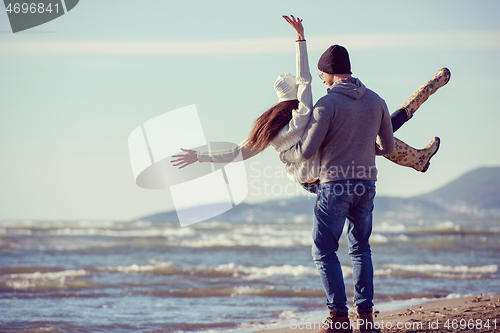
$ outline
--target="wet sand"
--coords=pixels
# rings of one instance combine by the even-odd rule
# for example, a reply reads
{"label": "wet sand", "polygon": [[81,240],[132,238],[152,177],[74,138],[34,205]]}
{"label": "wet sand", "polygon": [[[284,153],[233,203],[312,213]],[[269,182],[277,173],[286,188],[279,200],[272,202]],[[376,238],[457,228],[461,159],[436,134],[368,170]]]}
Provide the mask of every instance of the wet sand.
{"label": "wet sand", "polygon": [[[375,320],[379,325],[383,332],[392,333],[397,333],[404,332],[408,333],[437,332],[500,332],[500,294],[494,295],[480,295],[473,297],[467,297],[451,299],[445,299],[432,301],[421,305],[405,309],[376,314]],[[260,332],[273,333],[313,333],[318,332],[320,323],[314,323],[308,322],[306,318],[304,321],[295,321],[291,322],[290,326],[285,328],[265,330]],[[325,319],[327,314],[325,310]]]}

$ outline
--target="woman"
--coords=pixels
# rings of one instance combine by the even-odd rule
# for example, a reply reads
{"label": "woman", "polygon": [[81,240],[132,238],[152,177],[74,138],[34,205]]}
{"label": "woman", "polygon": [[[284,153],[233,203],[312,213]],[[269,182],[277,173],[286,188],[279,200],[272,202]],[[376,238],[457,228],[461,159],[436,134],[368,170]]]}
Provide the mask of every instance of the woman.
{"label": "woman", "polygon": [[[247,159],[259,153],[271,145],[279,152],[287,150],[296,144],[300,140],[309,121],[313,107],[311,84],[312,79],[309,68],[306,45],[302,20],[291,15],[291,17],[283,16],[288,23],[295,29],[297,38],[296,42],[297,58],[297,77],[289,73],[279,76],[274,86],[278,96],[279,102],[261,115],[256,121],[247,139],[231,150],[204,152],[180,148],[185,154],[174,155],[173,165],[183,168],[197,161],[201,162],[226,163],[233,161],[241,152],[243,159]],[[449,81],[450,73],[448,69],[443,68],[429,81],[418,90],[395,112],[391,116],[392,124],[394,132],[413,116],[413,114],[424,101],[439,88]],[[428,169],[431,157],[437,152],[440,142],[436,136],[425,149],[414,149],[395,137],[395,149],[393,153],[385,157],[397,164],[414,168],[418,171],[424,172]],[[305,188],[314,192],[315,182],[319,175],[319,162],[316,155],[305,163],[287,164],[285,168],[289,177],[296,182],[309,184],[303,184]]]}

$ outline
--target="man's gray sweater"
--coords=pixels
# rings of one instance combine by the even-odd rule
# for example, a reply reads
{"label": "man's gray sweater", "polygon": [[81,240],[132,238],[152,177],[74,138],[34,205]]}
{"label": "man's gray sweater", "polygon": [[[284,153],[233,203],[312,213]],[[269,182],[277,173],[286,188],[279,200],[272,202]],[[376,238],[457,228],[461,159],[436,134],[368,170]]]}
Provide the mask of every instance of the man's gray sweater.
{"label": "man's gray sweater", "polygon": [[377,170],[375,164],[375,156],[390,154],[394,148],[394,140],[391,121],[387,105],[384,100],[371,90],[366,88],[359,79],[350,77],[337,81],[328,89],[328,93],[315,104],[312,116],[301,141],[290,149],[280,154],[282,162],[295,163],[302,162],[309,159],[319,152],[321,158],[320,183],[349,179],[377,180]]}

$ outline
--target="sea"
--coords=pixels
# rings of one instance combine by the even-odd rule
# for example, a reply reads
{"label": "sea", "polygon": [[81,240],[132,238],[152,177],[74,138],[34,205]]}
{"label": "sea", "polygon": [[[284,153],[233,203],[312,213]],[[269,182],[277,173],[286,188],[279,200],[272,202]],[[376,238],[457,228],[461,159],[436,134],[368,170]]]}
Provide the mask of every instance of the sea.
{"label": "sea", "polygon": [[[251,332],[265,328],[282,327],[295,320],[323,320],[326,316],[325,295],[311,256],[311,221],[306,219],[268,223],[211,221],[181,227],[177,223],[72,220],[68,221],[0,220],[0,332]],[[371,242],[375,272],[375,308],[383,310],[431,299],[471,295],[500,293],[500,228],[494,224],[466,228],[454,221],[438,221],[410,226],[392,221],[378,221],[374,226]],[[353,296],[352,269],[344,236],[339,253],[350,304]],[[465,224],[474,226],[474,220]]]}

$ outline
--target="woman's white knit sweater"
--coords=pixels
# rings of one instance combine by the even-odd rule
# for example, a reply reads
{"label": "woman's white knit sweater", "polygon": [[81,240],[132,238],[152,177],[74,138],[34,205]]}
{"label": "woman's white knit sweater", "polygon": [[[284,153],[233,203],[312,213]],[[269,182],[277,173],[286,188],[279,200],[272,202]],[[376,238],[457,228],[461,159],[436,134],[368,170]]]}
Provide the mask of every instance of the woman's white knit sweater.
{"label": "woman's white knit sweater", "polygon": [[[292,111],[292,118],[289,123],[285,126],[271,142],[270,145],[274,147],[277,152],[285,151],[289,149],[300,141],[303,135],[305,128],[309,122],[313,106],[311,83],[312,79],[309,68],[306,41],[296,41],[296,48],[297,72],[296,81],[298,86],[297,95],[299,103],[298,109]],[[234,161],[241,152],[243,160],[255,156],[266,148],[254,150],[246,147],[247,140],[245,140],[233,149],[214,151],[198,151],[198,162],[228,163]],[[309,161],[294,164],[290,163],[286,164],[285,169],[289,177],[296,182],[301,183],[309,181],[318,177],[318,173],[315,166],[319,166],[319,162],[317,156],[313,156]]]}

